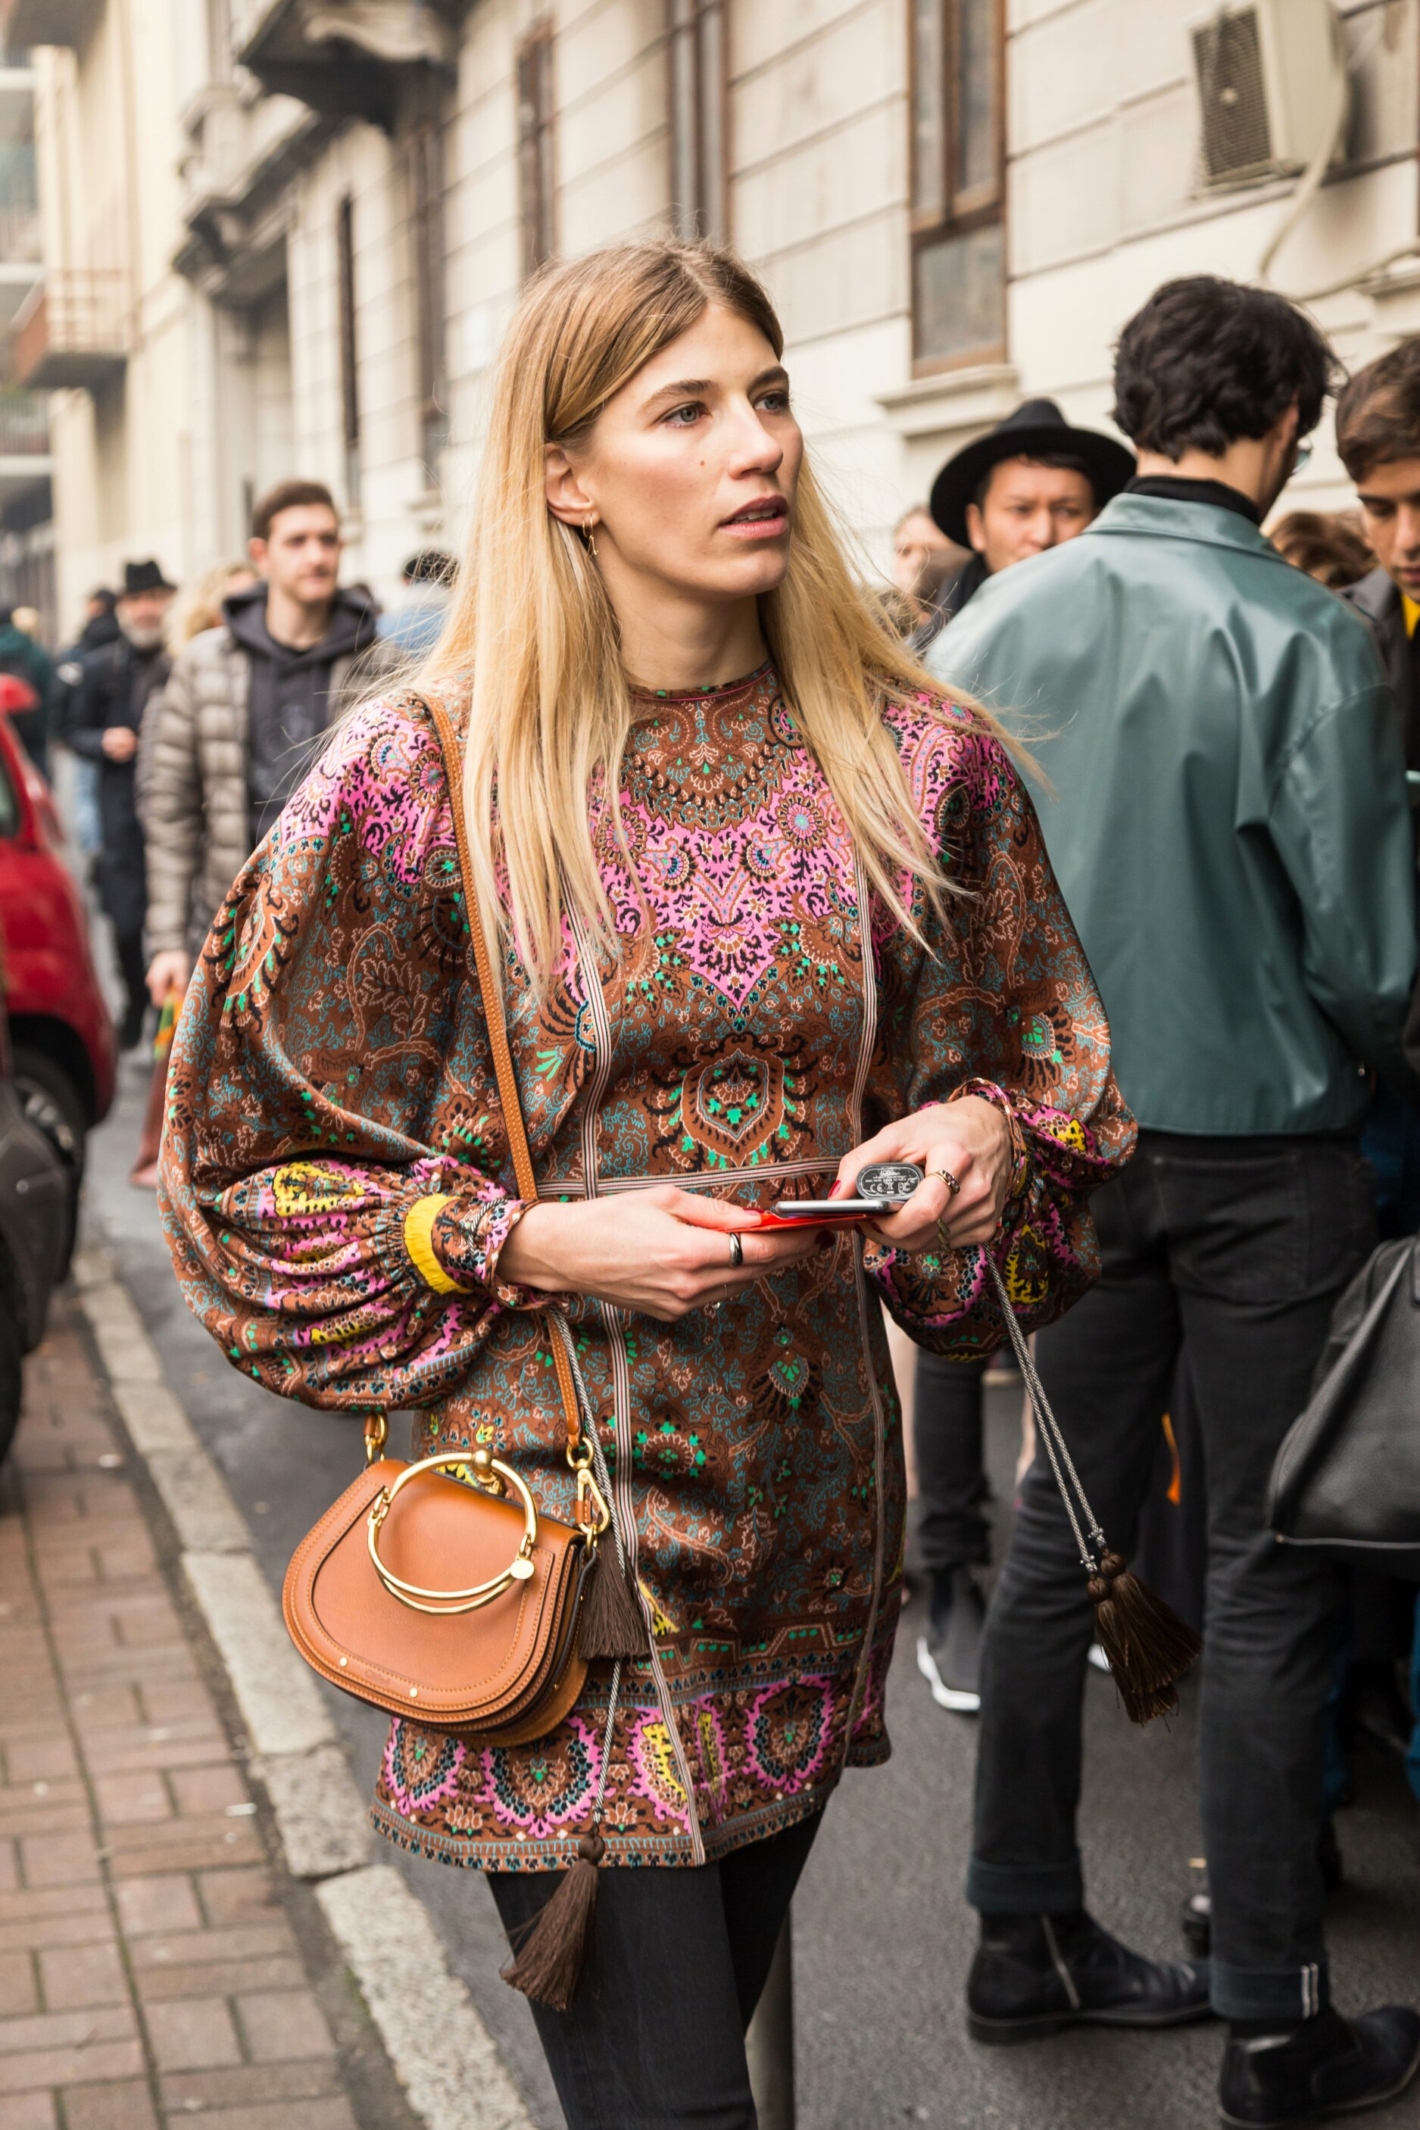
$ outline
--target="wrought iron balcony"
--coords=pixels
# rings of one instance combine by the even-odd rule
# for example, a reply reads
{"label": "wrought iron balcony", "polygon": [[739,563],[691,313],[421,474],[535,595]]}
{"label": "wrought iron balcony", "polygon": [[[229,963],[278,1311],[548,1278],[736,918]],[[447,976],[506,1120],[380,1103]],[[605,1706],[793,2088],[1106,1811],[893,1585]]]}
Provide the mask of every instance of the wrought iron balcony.
{"label": "wrought iron balcony", "polygon": [[121,269],[65,268],[50,270],[17,314],[12,338],[10,371],[15,383],[34,389],[99,388],[122,371],[128,352],[127,276]]}

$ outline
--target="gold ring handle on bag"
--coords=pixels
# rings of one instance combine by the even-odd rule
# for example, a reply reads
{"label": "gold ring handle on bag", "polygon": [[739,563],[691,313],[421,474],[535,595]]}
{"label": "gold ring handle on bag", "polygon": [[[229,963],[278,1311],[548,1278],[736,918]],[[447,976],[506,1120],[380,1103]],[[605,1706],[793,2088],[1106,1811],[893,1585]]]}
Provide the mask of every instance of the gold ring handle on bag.
{"label": "gold ring handle on bag", "polygon": [[[530,1579],[535,1570],[531,1555],[537,1532],[537,1507],[525,1482],[513,1468],[483,1451],[471,1452],[466,1448],[434,1455],[405,1467],[390,1488],[380,1490],[367,1518],[369,1555],[381,1582],[390,1594],[410,1608],[433,1614],[461,1614],[484,1606],[506,1591],[514,1581]],[[378,1550],[378,1534],[400,1490],[418,1473],[472,1465],[478,1484],[486,1487],[495,1476],[506,1493],[510,1485],[521,1500],[524,1513],[524,1530],[521,1545],[507,1569],[483,1583],[462,1590],[438,1591],[419,1587],[397,1577],[381,1561]]]}

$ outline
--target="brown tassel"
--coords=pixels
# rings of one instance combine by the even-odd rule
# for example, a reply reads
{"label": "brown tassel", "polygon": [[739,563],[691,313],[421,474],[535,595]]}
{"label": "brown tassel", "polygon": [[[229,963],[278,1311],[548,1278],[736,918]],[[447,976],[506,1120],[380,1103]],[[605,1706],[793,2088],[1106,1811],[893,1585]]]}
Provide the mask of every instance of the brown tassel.
{"label": "brown tassel", "polygon": [[1176,1682],[1191,1666],[1201,1650],[1201,1640],[1168,1606],[1132,1574],[1122,1556],[1107,1550],[1101,1557],[1098,1573],[1090,1576],[1087,1588],[1096,1610],[1097,1633],[1125,1710],[1132,1722],[1143,1724],[1177,1708]]}
{"label": "brown tassel", "polygon": [[594,1924],[598,1887],[598,1869],[606,1849],[601,1835],[594,1831],[578,1840],[578,1856],[547,1903],[518,1935],[514,1960],[500,1971],[503,1980],[532,2000],[562,2012],[568,2011],[577,1991]]}
{"label": "brown tassel", "polygon": [[578,1632],[578,1645],[581,1656],[588,1661],[645,1656],[649,1650],[644,1615],[609,1541],[603,1540],[588,1571],[589,1580],[582,1604]]}

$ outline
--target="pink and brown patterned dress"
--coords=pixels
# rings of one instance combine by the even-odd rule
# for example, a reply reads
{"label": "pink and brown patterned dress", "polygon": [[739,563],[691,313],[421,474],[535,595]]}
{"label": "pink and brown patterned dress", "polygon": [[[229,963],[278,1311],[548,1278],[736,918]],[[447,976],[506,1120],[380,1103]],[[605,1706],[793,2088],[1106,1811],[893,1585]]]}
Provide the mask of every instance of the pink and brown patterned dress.
{"label": "pink and brown patterned dress", "polygon": [[[621,793],[623,849],[595,792],[590,813],[623,953],[600,970],[569,932],[559,976],[541,1006],[514,955],[504,967],[510,1034],[542,1199],[557,1200],[669,1180],[758,1203],[823,1192],[841,1154],[885,1122],[970,1089],[1010,1114],[1018,1159],[996,1255],[1027,1327],[1056,1317],[1094,1276],[1087,1194],[1129,1156],[1134,1128],[1111,1079],[1106,1021],[1023,791],[1001,746],[964,711],[933,699],[890,719],[917,808],[963,896],[945,928],[917,904],[930,952],[866,901],[842,819],[768,668],[726,689],[638,698]],[[235,1366],[291,1400],[351,1411],[417,1408],[419,1449],[483,1443],[522,1468],[549,1514],[571,1513],[549,1332],[538,1297],[498,1279],[498,1249],[520,1215],[468,938],[446,781],[432,727],[417,702],[374,704],[349,722],[234,886],[208,940],[174,1046],[161,1198],[184,1293]],[[813,1258],[672,1326],[580,1300],[569,1309],[652,1630],[653,1654],[626,1669],[601,1823],[611,1863],[692,1865],[819,1809],[845,1767],[887,1757],[882,1691],[899,1607],[904,1486],[900,1428],[879,1304],[933,1351],[969,1358],[1001,1341],[982,1252],[905,1257],[843,1238]],[[395,1721],[373,1811],[383,1834],[442,1861],[497,1870],[565,1866],[592,1818],[609,1682],[595,1666],[582,1704],[537,1745],[488,1749]]]}

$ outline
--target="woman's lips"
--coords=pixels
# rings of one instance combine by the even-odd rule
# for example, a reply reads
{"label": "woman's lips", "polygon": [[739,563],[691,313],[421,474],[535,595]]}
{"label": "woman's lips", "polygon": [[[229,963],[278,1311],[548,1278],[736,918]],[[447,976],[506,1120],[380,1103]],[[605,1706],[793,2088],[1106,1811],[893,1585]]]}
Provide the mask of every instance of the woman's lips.
{"label": "woman's lips", "polygon": [[788,507],[785,499],[766,499],[762,502],[745,508],[754,515],[740,513],[722,523],[721,530],[741,540],[772,539],[781,536],[788,526]]}

